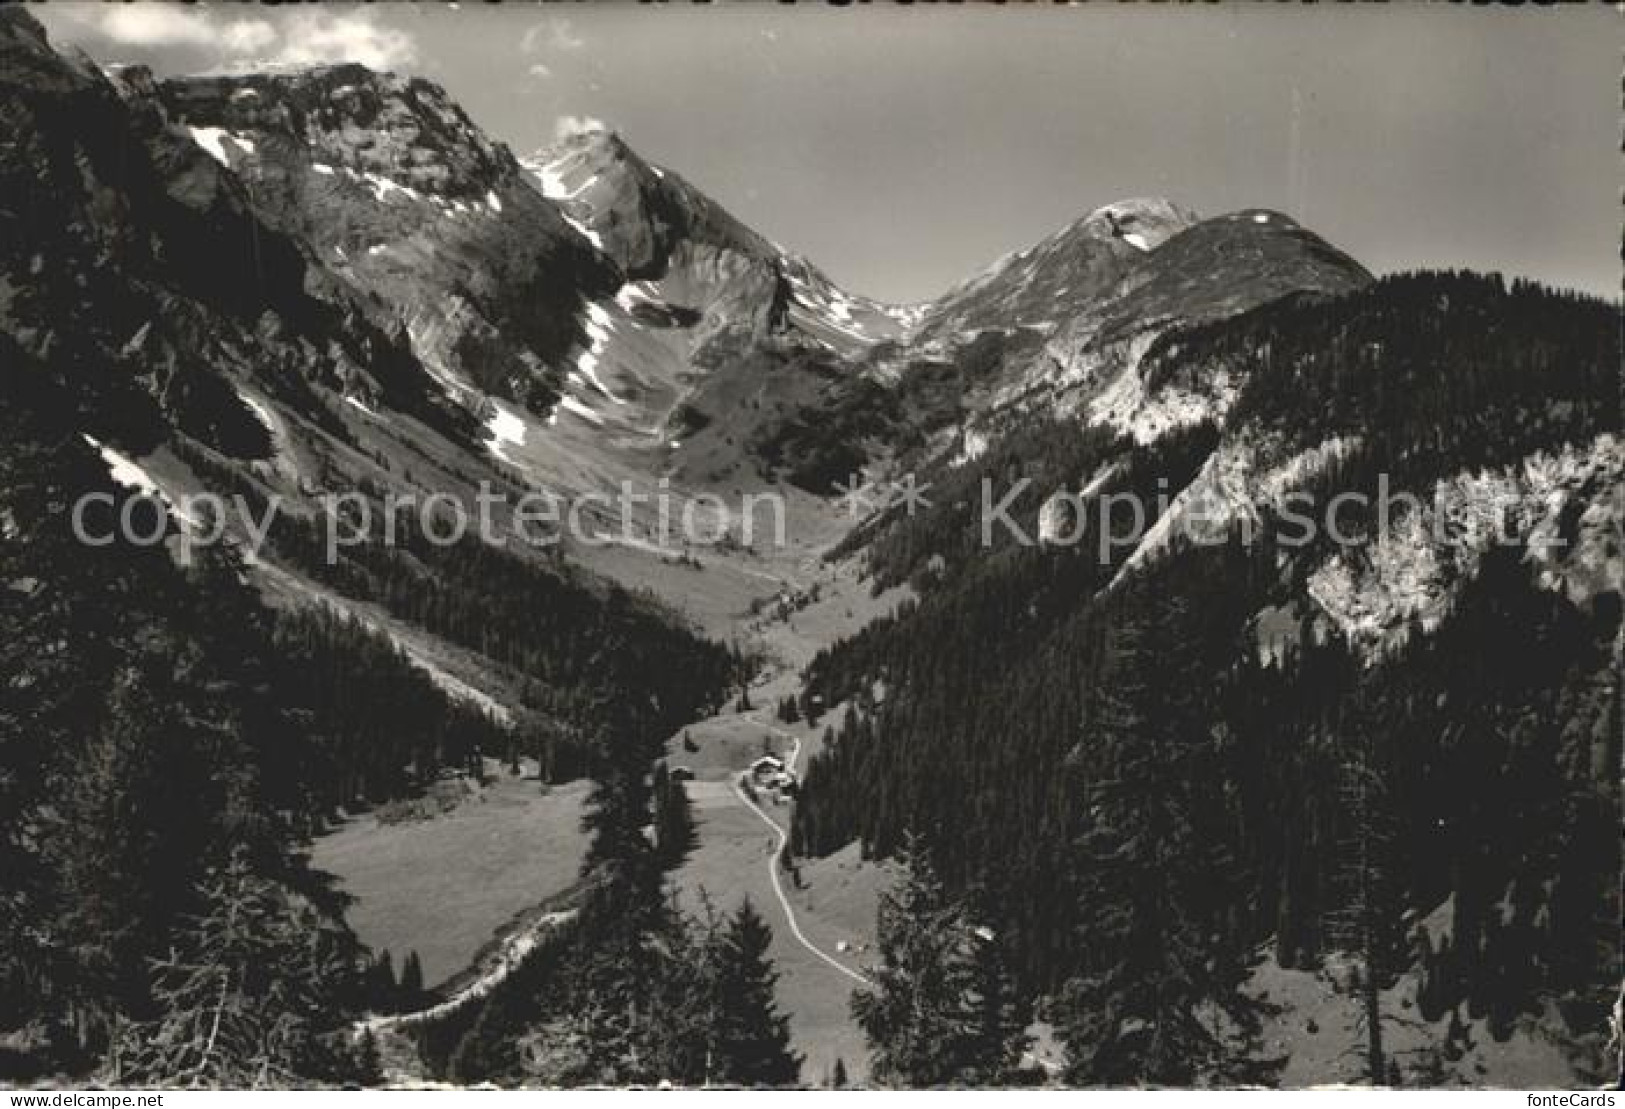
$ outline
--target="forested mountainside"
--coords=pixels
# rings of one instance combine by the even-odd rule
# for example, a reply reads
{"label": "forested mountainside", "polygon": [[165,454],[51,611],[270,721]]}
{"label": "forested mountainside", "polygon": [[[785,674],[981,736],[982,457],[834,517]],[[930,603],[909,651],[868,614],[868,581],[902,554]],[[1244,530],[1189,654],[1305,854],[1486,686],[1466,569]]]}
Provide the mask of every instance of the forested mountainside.
{"label": "forested mountainside", "polygon": [[[312,199],[293,200],[231,168],[216,131],[176,125],[143,73],[110,79],[85,58],[57,55],[25,11],[0,11],[0,191],[0,350],[4,365],[0,479],[6,655],[0,723],[6,797],[1,1074],[97,1074],[120,1083],[235,1085],[376,1081],[376,1060],[357,1050],[348,1022],[379,1003],[370,958],[343,923],[344,899],[303,859],[308,837],[338,810],[414,795],[445,769],[482,777],[488,760],[536,756],[547,777],[576,777],[601,755],[607,707],[655,737],[700,712],[736,680],[738,660],[656,604],[554,559],[467,543],[452,551],[358,542],[336,563],[322,557],[317,498],[471,484],[481,475],[514,489],[477,439],[481,409],[437,378],[409,325],[378,302],[384,292],[333,267],[320,243],[344,217]],[[568,309],[530,313],[566,335],[583,296],[614,285],[615,268],[575,234],[495,151],[465,172],[493,174],[488,191],[514,187],[524,226],[559,243],[547,279],[569,283]],[[175,565],[176,538],[194,528],[183,498],[202,491],[234,496],[261,516],[273,497],[281,499],[268,547],[246,560],[231,546],[193,549],[191,566]],[[515,690],[512,711],[460,695],[356,612],[367,604],[471,654],[482,672]],[[107,545],[81,544],[72,528],[85,494],[106,498],[80,521]],[[515,275],[482,254],[483,281],[512,290]],[[413,86],[403,94],[461,121],[440,94]],[[276,118],[314,143],[316,126],[283,112]],[[168,531],[167,545],[133,541]]]}
{"label": "forested mountainside", "polygon": [[[1618,325],[1611,305],[1492,277],[1442,273],[1385,279],[1342,297],[1287,298],[1227,320],[1164,333],[1135,367],[1147,405],[1172,389],[1209,398],[1205,422],[1136,447],[1099,416],[1094,432],[1044,425],[1013,431],[974,462],[943,473],[935,511],[880,521],[865,549],[879,581],[913,580],[922,599],[819,656],[806,674],[809,704],[847,705],[798,797],[793,850],[817,856],[859,837],[870,853],[894,853],[914,831],[947,883],[1002,935],[1025,983],[1064,1031],[1078,1081],[1187,1081],[1258,1060],[1198,1018],[1211,1007],[1230,1008],[1258,949],[1272,942],[1284,967],[1360,946],[1380,981],[1420,973],[1431,1021],[1460,1003],[1502,1039],[1518,1018],[1557,1003],[1577,1040],[1600,1029],[1616,968],[1620,595]],[[1339,493],[1376,493],[1379,479],[1422,499],[1381,532],[1374,510],[1352,507],[1340,517],[1355,546],[1337,548],[1283,514],[1283,494],[1301,492],[1300,515],[1318,519]],[[978,485],[985,476],[1002,492],[1018,476],[1035,480],[1011,516],[1043,544],[979,548]],[[1148,498],[1158,477],[1171,485],[1142,540],[1101,550],[1100,498],[1133,490]],[[1440,904],[1450,905],[1452,940],[1442,951],[1411,927]],[[1194,543],[1175,527],[1200,495],[1218,528]],[[1040,505],[1056,490],[1085,493],[1046,525]],[[1510,544],[1489,544],[1489,524],[1505,523]]]}
{"label": "forested mountainside", "polygon": [[597,764],[586,829],[590,839],[570,911],[490,993],[418,1034],[419,1049],[436,1072],[463,1083],[578,1085],[792,1086],[800,1082],[801,1060],[791,1048],[786,1018],[775,995],[776,974],[767,953],[771,932],[748,898],[729,914],[706,902],[699,913],[681,911],[666,881],[695,845],[695,822],[685,785],[657,761],[659,745],[634,742],[640,731],[606,747],[621,756]]}
{"label": "forested mountainside", "polygon": [[[579,727],[592,700],[619,690],[628,672],[647,684],[644,649],[672,663],[672,681],[648,693],[667,702],[671,727],[728,681],[732,662],[723,649],[699,642],[654,605],[529,550],[398,548],[370,536],[335,563],[323,558],[319,496],[353,496],[381,505],[385,495],[472,489],[483,477],[509,498],[521,491],[478,441],[478,423],[491,398],[471,402],[459,391],[521,388],[487,381],[482,367],[436,363],[437,344],[420,340],[410,297],[376,273],[333,262],[362,237],[439,235],[412,274],[521,298],[529,325],[570,332],[582,298],[614,285],[614,265],[596,254],[527,183],[510,155],[480,134],[437,88],[342,67],[226,84],[204,80],[159,88],[145,75],[125,70],[114,84],[88,63],[56,56],[20,10],[0,24],[8,88],[7,235],[5,324],[45,387],[73,403],[81,429],[170,499],[205,490],[238,497],[261,519],[272,497],[280,500],[269,538],[273,562],[351,600],[372,602],[517,674],[540,728]],[[453,199],[478,189],[482,214],[379,199],[378,170],[398,162],[417,175],[400,187],[439,185]],[[225,122],[259,138],[235,141],[212,120],[183,124],[169,114],[170,102],[183,111],[230,110]],[[524,285],[516,266],[569,285],[568,295]],[[494,301],[486,307],[508,338],[551,350],[539,337],[503,323]],[[257,161],[212,156],[225,149],[259,151]],[[344,174],[311,169],[327,156]],[[144,469],[140,460],[157,449],[162,464]],[[422,295],[443,307],[445,287]],[[531,360],[510,351],[505,366]],[[616,657],[602,663],[592,645]]]}
{"label": "forested mountainside", "polygon": [[[284,655],[274,646],[275,624],[229,562],[212,562],[185,579],[162,549],[87,548],[72,535],[71,506],[83,491],[105,492],[111,513],[123,506],[101,460],[79,437],[71,403],[52,403],[19,387],[44,371],[8,344],[0,470],[3,474],[5,663],[0,742],[5,761],[5,923],[0,968],[5,981],[3,1071],[10,1080],[102,1065],[120,1082],[243,1084],[260,1069],[286,1083],[360,1077],[341,1031],[347,1014],[361,1007],[363,954],[343,923],[340,902],[299,854],[302,833],[325,812],[323,774],[383,763],[394,769],[445,734],[478,738],[422,677],[384,659],[347,661],[349,675],[392,684],[401,699],[375,707],[377,733],[344,726],[309,688],[323,659]],[[214,1013],[222,1017],[218,1047],[203,1047],[184,1025]],[[396,749],[373,747],[380,732]]]}

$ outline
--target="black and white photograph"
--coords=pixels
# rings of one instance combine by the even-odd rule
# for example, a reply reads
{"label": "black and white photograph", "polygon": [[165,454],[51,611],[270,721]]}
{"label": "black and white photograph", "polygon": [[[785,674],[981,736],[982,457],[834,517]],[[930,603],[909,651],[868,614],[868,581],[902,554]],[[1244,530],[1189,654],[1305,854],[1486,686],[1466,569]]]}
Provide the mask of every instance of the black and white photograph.
{"label": "black and white photograph", "polygon": [[1508,1105],[1611,1106],[1620,1082],[1625,429],[1621,429],[1622,21],[1615,4],[284,3],[57,0],[0,4],[0,1089],[10,1105],[144,1109],[247,1090],[318,1099],[378,1091],[908,1091],[1497,1090]]}

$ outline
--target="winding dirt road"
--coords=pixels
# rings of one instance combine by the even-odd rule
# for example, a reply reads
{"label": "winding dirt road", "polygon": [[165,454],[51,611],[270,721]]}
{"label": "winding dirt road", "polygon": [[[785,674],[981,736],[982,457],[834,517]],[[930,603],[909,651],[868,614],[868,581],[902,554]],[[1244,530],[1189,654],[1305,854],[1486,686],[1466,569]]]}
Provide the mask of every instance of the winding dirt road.
{"label": "winding dirt road", "polygon": [[540,942],[544,935],[576,915],[575,909],[544,914],[524,928],[506,939],[485,970],[473,980],[444,1000],[430,1007],[412,1012],[371,1016],[358,1022],[353,1029],[357,1035],[368,1033],[376,1035],[405,1030],[451,1015],[470,1003],[487,996],[511,975]]}
{"label": "winding dirt road", "polygon": [[[452,1015],[488,995],[506,980],[551,930],[575,917],[575,910],[544,913],[506,939],[477,976],[443,1000],[431,1006],[411,1012],[369,1016],[355,1023],[352,1030],[354,1036],[370,1035],[383,1040]],[[794,905],[784,889],[779,860],[788,842],[788,832],[747,794],[736,776],[732,784],[735,797],[764,823],[775,837],[775,847],[767,861],[771,886],[793,937],[803,948],[833,970],[860,986],[873,987],[873,981],[842,963],[811,940],[802,929]],[[754,721],[792,745],[787,765],[799,775],[802,738],[756,716]],[[397,1081],[422,1081],[420,1074],[406,1071],[393,1076]],[[408,1044],[405,1053],[415,1056]]]}
{"label": "winding dirt road", "polygon": [[[874,982],[843,964],[812,942],[803,931],[797,918],[794,906],[784,891],[779,860],[788,842],[788,832],[765,812],[741,787],[737,779],[733,782],[735,795],[771,829],[777,840],[775,849],[768,858],[768,868],[772,887],[793,936],[806,950],[838,972],[862,986],[872,987]],[[781,738],[787,739],[793,744],[788,764],[791,770],[800,776],[799,762],[802,740],[794,734],[757,718],[760,723]]]}

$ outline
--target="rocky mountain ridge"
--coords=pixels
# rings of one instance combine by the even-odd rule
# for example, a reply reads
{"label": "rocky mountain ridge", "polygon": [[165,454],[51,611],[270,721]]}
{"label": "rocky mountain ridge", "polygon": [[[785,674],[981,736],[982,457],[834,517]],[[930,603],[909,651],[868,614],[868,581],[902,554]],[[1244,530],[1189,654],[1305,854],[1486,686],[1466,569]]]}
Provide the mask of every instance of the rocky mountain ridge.
{"label": "rocky mountain ridge", "polygon": [[[208,395],[210,415],[185,417],[210,445],[271,461],[269,472],[316,489],[336,476],[376,480],[376,467],[312,459],[306,424],[347,439],[364,429],[374,451],[423,450],[419,422],[474,462],[523,485],[582,491],[675,478],[685,491],[764,479],[759,443],[780,458],[799,441],[841,440],[849,411],[864,417],[836,460],[964,464],[1037,412],[1101,428],[1143,447],[1176,430],[1222,421],[1243,384],[1235,365],[1183,357],[1188,334],[1280,301],[1334,297],[1365,287],[1369,273],[1283,213],[1256,208],[1206,220],[1159,197],[1107,204],[924,305],[897,308],[844,292],[818,268],[749,228],[675,172],[646,161],[612,131],[582,131],[519,161],[432,83],[345,65],[161,79],[139,69],[114,70],[110,84],[79,62],[79,96],[117,99],[146,130],[159,185],[216,223],[237,220],[230,248],[187,233],[160,265],[202,275],[216,258],[246,257],[259,290],[280,289],[238,339],[240,374],[222,387],[218,369],[166,370],[158,394],[178,413]],[[162,324],[132,317],[116,357],[181,366],[185,354]],[[44,38],[12,19],[13,53],[47,65]],[[256,366],[246,344],[293,340],[282,371]],[[231,285],[188,277],[216,299]],[[110,425],[92,422],[86,433],[118,441]],[[905,412],[907,431],[874,413]]]}
{"label": "rocky mountain ridge", "polygon": [[[962,451],[990,433],[1003,413],[1046,402],[1123,424],[1146,418],[1131,367],[1162,330],[1236,311],[1289,292],[1346,288],[1364,273],[1280,215],[1246,213],[1206,223],[1169,201],[1152,198],[1108,204],[925,305],[894,307],[843,291],[813,264],[751,230],[673,171],[648,163],[611,131],[577,133],[521,162],[482,132],[437,86],[352,65],[158,79],[136,69],[115,74],[123,96],[161,113],[246,188],[256,212],[306,253],[317,292],[333,285],[379,329],[402,336],[447,403],[484,423],[488,455],[532,483],[613,484],[615,476],[671,469],[700,484],[755,468],[740,442],[771,434],[779,416],[858,375],[886,384],[906,407],[917,365],[954,362],[974,342],[997,336],[1000,354],[960,390],[977,415],[928,430],[960,439]],[[768,366],[776,377],[761,431],[706,435],[704,428],[735,417],[742,398],[756,395]],[[572,440],[603,440],[605,447],[589,451],[583,473]],[[378,391],[363,387],[353,399],[373,406]],[[690,462],[673,454],[697,434]]]}

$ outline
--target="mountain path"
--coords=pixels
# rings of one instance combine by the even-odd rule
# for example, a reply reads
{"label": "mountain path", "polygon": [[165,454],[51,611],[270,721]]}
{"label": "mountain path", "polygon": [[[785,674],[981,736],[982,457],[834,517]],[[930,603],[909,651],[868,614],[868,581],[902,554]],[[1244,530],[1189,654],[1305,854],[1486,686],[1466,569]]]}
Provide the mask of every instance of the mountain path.
{"label": "mountain path", "polygon": [[546,913],[505,940],[500,950],[486,971],[447,998],[427,1008],[410,1012],[372,1016],[356,1023],[355,1030],[357,1034],[369,1032],[376,1034],[406,1029],[451,1015],[469,1003],[487,996],[511,975],[538,944],[543,935],[576,916],[575,909]]}
{"label": "mountain path", "polygon": [[[862,986],[871,988],[875,985],[870,979],[846,966],[812,942],[801,928],[794,906],[783,889],[779,860],[788,842],[788,832],[748,796],[736,779],[734,783],[734,793],[743,804],[757,815],[773,832],[777,841],[775,849],[769,856],[767,866],[772,887],[792,935],[811,954],[838,972]],[[801,749],[801,738],[785,730],[757,718],[769,730],[780,737],[790,740],[793,745],[789,765],[799,776],[799,760]]]}

